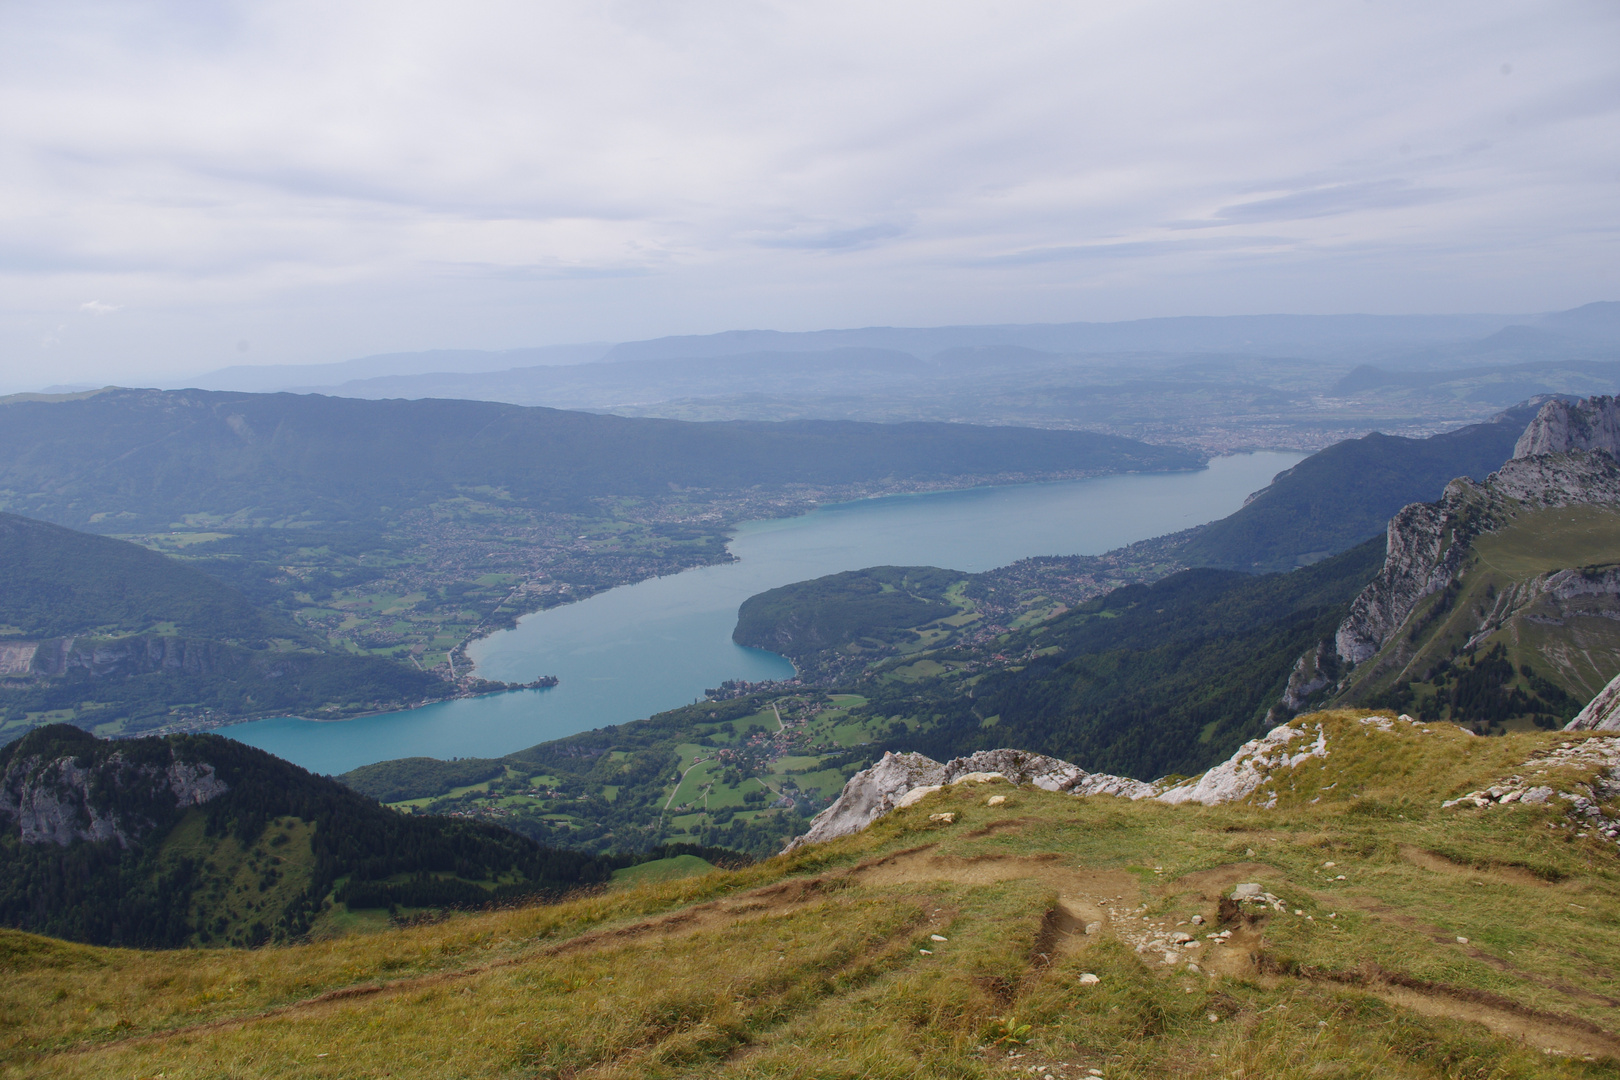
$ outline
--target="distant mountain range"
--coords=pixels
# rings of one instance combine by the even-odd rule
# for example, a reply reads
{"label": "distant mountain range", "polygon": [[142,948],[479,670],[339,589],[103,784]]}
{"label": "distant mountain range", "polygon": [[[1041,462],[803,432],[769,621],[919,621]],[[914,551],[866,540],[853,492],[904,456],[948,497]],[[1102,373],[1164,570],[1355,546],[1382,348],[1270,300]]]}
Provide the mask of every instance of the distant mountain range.
{"label": "distant mountain range", "polygon": [[372,357],[326,366],[232,368],[193,380],[208,388],[278,389],[372,399],[454,398],[691,420],[839,419],[886,422],[937,421],[1091,430],[1216,452],[1249,448],[1317,448],[1373,430],[1394,434],[1424,434],[1484,419],[1502,407],[1541,394],[1592,395],[1620,391],[1620,303],[1602,302],[1563,312],[1520,316],[1274,316],[1152,319],[1127,322],[923,328],[880,327],[803,332],[742,331],[624,343],[489,353],[450,351]]}
{"label": "distant mountain range", "polygon": [[359,380],[420,376],[465,375],[500,372],[512,384],[522,369],[544,366],[696,360],[809,353],[831,363],[846,350],[898,353],[933,361],[950,352],[1025,352],[1034,357],[1126,352],[1176,354],[1224,353],[1345,360],[1376,350],[1432,350],[1437,359],[1447,350],[1465,354],[1527,344],[1534,349],[1620,342],[1620,303],[1601,302],[1562,312],[1528,315],[1334,316],[1286,315],[1158,318],[1106,323],[1026,324],[924,328],[875,327],[799,332],[743,330],[611,344],[596,343],[498,351],[448,350],[385,354],[325,365],[241,366],[226,368],[187,380],[188,387],[259,392],[302,389],[378,390],[356,396],[383,396],[387,381],[364,387],[347,385]]}
{"label": "distant mountain range", "polygon": [[886,425],[817,421],[706,424],[607,416],[470,401],[372,401],[304,395],[115,389],[62,401],[23,400],[0,405],[0,485],[5,509],[102,532],[164,526],[192,514],[248,521],[355,520],[476,489],[498,489],[521,505],[563,507],[608,497],[645,497],[687,488],[726,491],[790,485],[837,485],[887,479],[927,481],[1020,474],[1046,476],[1197,467],[1201,459],[1186,451],[1090,433],[936,424]]}

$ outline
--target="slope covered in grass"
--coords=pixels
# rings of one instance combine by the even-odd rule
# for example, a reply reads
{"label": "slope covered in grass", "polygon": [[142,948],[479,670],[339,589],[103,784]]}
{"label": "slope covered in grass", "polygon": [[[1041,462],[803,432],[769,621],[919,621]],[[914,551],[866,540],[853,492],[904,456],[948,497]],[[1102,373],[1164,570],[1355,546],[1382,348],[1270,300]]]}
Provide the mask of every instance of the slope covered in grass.
{"label": "slope covered in grass", "polygon": [[[1576,833],[1560,804],[1441,809],[1440,801],[1507,775],[1560,738],[1536,733],[1481,740],[1444,725],[1368,725],[1345,713],[1309,719],[1327,728],[1329,754],[1272,775],[1285,794],[1277,808],[1153,804],[961,783],[883,818],[862,834],[742,869],[328,942],[247,952],[128,952],[69,945],[15,932],[0,934],[0,1054],[7,1076],[215,1076],[988,1077],[1045,1072],[1118,1078],[1615,1077],[1620,1011],[1606,983],[1620,956],[1610,925],[1620,913],[1620,866],[1612,843]],[[1221,904],[1237,882],[1256,882],[1282,906]],[[1175,933],[1192,933],[1200,947],[1166,948]]]}

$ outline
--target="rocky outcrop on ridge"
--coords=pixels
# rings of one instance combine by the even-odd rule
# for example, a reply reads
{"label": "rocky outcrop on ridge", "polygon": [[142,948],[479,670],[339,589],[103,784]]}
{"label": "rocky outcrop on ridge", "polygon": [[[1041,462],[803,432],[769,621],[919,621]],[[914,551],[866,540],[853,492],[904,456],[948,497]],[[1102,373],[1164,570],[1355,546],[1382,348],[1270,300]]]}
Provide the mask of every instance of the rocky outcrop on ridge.
{"label": "rocky outcrop on ridge", "polygon": [[1450,483],[1438,502],[1411,504],[1399,511],[1388,525],[1385,565],[1353,602],[1349,613],[1335,634],[1335,646],[1339,658],[1356,665],[1374,656],[1401,626],[1421,600],[1447,587],[1455,578],[1468,543],[1488,502],[1480,486],[1463,477]]}
{"label": "rocky outcrop on ridge", "polygon": [[919,753],[887,753],[875,765],[852,776],[837,799],[813,819],[806,833],[789,842],[784,851],[857,833],[888,812],[911,804],[950,784],[1000,779],[1016,784],[1028,784],[1050,791],[1065,791],[1077,794],[1109,794],[1138,799],[1156,793],[1157,788],[1137,780],[1105,774],[1090,774],[1067,762],[1049,756],[1008,749],[980,751],[942,764]]}
{"label": "rocky outcrop on ridge", "polygon": [[[1216,805],[1248,797],[1259,791],[1275,770],[1295,767],[1312,758],[1327,757],[1327,734],[1318,723],[1315,727],[1315,739],[1299,747],[1292,746],[1295,740],[1310,734],[1303,726],[1279,725],[1262,738],[1246,743],[1225,762],[1209,770],[1202,776],[1168,789],[1156,796],[1159,801],[1173,804],[1196,802],[1205,805]],[[1272,790],[1267,801],[1260,804],[1263,808],[1274,808],[1278,795]]]}
{"label": "rocky outcrop on ridge", "polygon": [[1583,710],[1566,725],[1565,730],[1620,731],[1620,675],[1617,676],[1594,697]]}
{"label": "rocky outcrop on ridge", "polygon": [[136,763],[117,751],[97,764],[83,763],[72,754],[48,759],[38,755],[14,758],[0,778],[0,822],[8,819],[18,827],[23,844],[53,843],[64,847],[76,840],[114,841],[126,849],[138,844],[142,835],[154,825],[156,814],[205,804],[229,790],[210,764],[174,761],[171,750],[168,764]]}
{"label": "rocky outcrop on ridge", "polygon": [[[1329,752],[1326,733],[1321,724],[1279,725],[1262,738],[1245,743],[1228,760],[1198,777],[1170,787],[1163,781],[1150,783],[1109,774],[1089,773],[1071,763],[1043,755],[1008,749],[982,751],[942,764],[918,753],[887,753],[877,764],[852,776],[834,802],[813,819],[807,832],[788,843],[783,852],[857,833],[892,810],[904,808],[951,784],[999,780],[1078,796],[1107,795],[1134,800],[1153,798],[1171,804],[1194,802],[1210,806],[1257,795],[1275,770],[1290,768]],[[1261,807],[1275,807],[1277,795],[1272,791]],[[1394,724],[1386,718],[1369,718],[1361,723]],[[1295,746],[1301,737],[1311,741]]]}
{"label": "rocky outcrop on ridge", "polygon": [[1588,399],[1572,402],[1556,399],[1546,402],[1516,443],[1514,459],[1564,452],[1602,450],[1620,459],[1620,399],[1612,396],[1595,396]]}
{"label": "rocky outcrop on ridge", "polygon": [[1519,803],[1543,806],[1556,800],[1564,804],[1567,823],[1562,827],[1573,830],[1577,839],[1595,834],[1620,847],[1620,817],[1614,817],[1604,808],[1613,805],[1620,792],[1620,736],[1598,736],[1567,742],[1530,756],[1521,767],[1522,773],[1504,778],[1491,786],[1442,802],[1442,809],[1486,808]]}
{"label": "rocky outcrop on ridge", "polygon": [[1504,523],[1518,505],[1534,508],[1597,504],[1620,505],[1620,465],[1606,452],[1577,450],[1511,460],[1479,485],[1464,477],[1451,482],[1438,502],[1407,505],[1392,519],[1388,528],[1386,563],[1378,575],[1358,596],[1336,634],[1335,643],[1339,658],[1356,665],[1376,655],[1402,628],[1423,599],[1450,586],[1457,579],[1472,539]]}

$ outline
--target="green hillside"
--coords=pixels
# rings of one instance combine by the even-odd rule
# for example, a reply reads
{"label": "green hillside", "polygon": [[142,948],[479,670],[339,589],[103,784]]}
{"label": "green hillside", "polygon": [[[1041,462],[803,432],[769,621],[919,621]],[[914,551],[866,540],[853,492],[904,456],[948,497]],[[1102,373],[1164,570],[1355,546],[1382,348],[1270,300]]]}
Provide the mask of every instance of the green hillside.
{"label": "green hillside", "polygon": [[[886,661],[871,681],[858,684],[874,714],[904,719],[911,731],[883,744],[892,749],[914,749],[943,760],[979,749],[1012,746],[1060,757],[1088,769],[1144,779],[1205,769],[1269,727],[1267,718],[1300,654],[1332,635],[1349,604],[1383,562],[1383,541],[1373,539],[1345,553],[1293,572],[1258,576],[1209,569],[1184,571],[1151,585],[1126,586],[1043,623],[974,648],[949,648],[928,654],[938,670],[916,675],[917,661]],[[1010,666],[992,660],[997,655],[1018,660]]]}
{"label": "green hillside", "polygon": [[764,486],[842,484],[876,480],[1193,468],[1201,459],[1188,452],[1095,433],[933,423],[875,424],[830,421],[698,423],[622,417],[460,400],[374,401],[306,395],[112,389],[96,395],[58,402],[21,401],[0,405],[0,492],[7,492],[3,508],[102,532],[164,527],[189,515],[209,514],[261,523],[283,520],[362,521],[468,491],[498,489],[520,505],[580,508],[597,498],[658,495],[679,487],[729,491]]}
{"label": "green hillside", "polygon": [[770,590],[749,598],[741,605],[732,639],[739,644],[767,649],[793,658],[857,643],[862,639],[885,643],[912,638],[913,628],[956,614],[959,608],[947,598],[951,587],[969,576],[959,572],[928,567],[877,567],[831,575]]}
{"label": "green hillside", "polygon": [[[124,946],[251,945],[340,932],[361,923],[386,923],[386,911],[467,906],[540,893],[555,894],[608,879],[612,866],[584,855],[548,849],[490,824],[397,814],[329,778],[318,777],[254,748],[211,734],[103,742],[69,725],[52,725],[0,748],[0,924],[74,940]],[[199,792],[200,806],[178,798],[175,789],[188,783]],[[29,838],[28,829],[55,829],[57,840]],[[226,790],[209,798],[215,780]]]}
{"label": "green hillside", "polygon": [[134,544],[0,512],[0,565],[5,566],[5,587],[0,592],[0,636],[25,638],[162,633],[263,647],[273,638],[310,645],[318,639],[289,621],[266,612],[220,580],[176,560]]}
{"label": "green hillside", "polygon": [[50,722],[67,721],[102,734],[134,734],[177,723],[194,724],[289,713],[336,718],[453,695],[459,688],[424,671],[378,658],[335,651],[321,636],[249,600],[237,590],[193,566],[135,544],[0,513],[0,560],[6,568],[6,585],[0,592],[0,741]]}
{"label": "green hillside", "polygon": [[[1563,803],[1441,806],[1510,775],[1541,775],[1559,790],[1591,790],[1610,740],[1535,733],[1480,740],[1449,726],[1369,725],[1339,713],[1301,719],[1321,726],[1329,753],[1271,771],[1279,804],[1176,805],[963,782],[883,817],[862,833],[737,870],[622,887],[556,904],[469,914],[338,940],[252,950],[129,951],[74,945],[13,931],[0,933],[0,1070],[26,1077],[336,1077],[881,1078],[1103,1077],[1107,1080],[1465,1080],[1593,1080],[1620,1075],[1620,1023],[1609,974],[1620,965],[1620,881],[1614,847]],[[1276,903],[1240,903],[1230,898],[1241,882],[1277,897]],[[1596,753],[1561,758],[1560,742]]]}
{"label": "green hillside", "polygon": [[1419,439],[1374,433],[1332,445],[1279,475],[1248,504],[1231,515],[1198,530],[1177,555],[1185,564],[1258,572],[1285,570],[1343,551],[1383,532],[1390,518],[1404,505],[1435,499],[1449,481],[1463,475],[1481,480],[1511,457],[1516,440],[1533,417],[1539,405],[1520,405],[1503,413],[1497,420]]}

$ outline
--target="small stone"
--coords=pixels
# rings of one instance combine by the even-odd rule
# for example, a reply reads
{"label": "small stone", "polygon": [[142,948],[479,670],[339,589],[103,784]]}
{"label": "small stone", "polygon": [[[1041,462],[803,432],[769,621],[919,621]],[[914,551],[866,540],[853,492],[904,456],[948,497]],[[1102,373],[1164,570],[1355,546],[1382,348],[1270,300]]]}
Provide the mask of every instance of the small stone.
{"label": "small stone", "polygon": [[1087,972],[1082,974],[1078,980],[1080,985],[1097,985],[1100,981],[1098,976],[1092,973]]}
{"label": "small stone", "polygon": [[1084,930],[1084,934],[1088,936],[1098,933],[1102,928],[1103,924],[1099,920],[1085,924]]}
{"label": "small stone", "polygon": [[1258,883],[1239,883],[1234,886],[1230,895],[1233,900],[1243,900],[1258,899],[1264,895],[1264,891]]}
{"label": "small stone", "polygon": [[1303,909],[1294,909],[1294,914],[1297,916],[1303,916],[1304,914]]}
{"label": "small stone", "polygon": [[1334,868],[1336,865],[1336,863],[1332,861],[1327,861],[1322,864],[1324,868]]}
{"label": "small stone", "polygon": [[1205,921],[1203,916],[1195,914],[1190,920],[1193,925],[1202,925]]}
{"label": "small stone", "polygon": [[986,806],[998,806],[1007,803],[1007,797],[1003,795],[995,795],[987,799]]}
{"label": "small stone", "polygon": [[1193,940],[1190,934],[1183,932],[1177,932],[1171,936],[1172,942],[1178,945],[1184,944]]}
{"label": "small stone", "polygon": [[1211,1023],[1215,1023],[1219,1021],[1219,1016],[1212,1012],[1207,1014],[1207,1020]]}
{"label": "small stone", "polygon": [[945,824],[953,824],[957,816],[954,812],[943,812],[939,813],[930,814],[928,820],[932,822],[937,822]]}
{"label": "small stone", "polygon": [[947,942],[948,938],[944,936],[936,934],[930,934],[930,940],[936,942]]}
{"label": "small stone", "polygon": [[1254,849],[1250,848],[1245,850],[1245,857],[1254,857],[1255,853]]}
{"label": "small stone", "polygon": [[919,953],[922,955],[933,955],[932,951],[927,949],[918,949]]}
{"label": "small stone", "polygon": [[1469,938],[1462,936],[1457,936],[1456,941],[1460,944],[1467,945],[1469,942]]}

